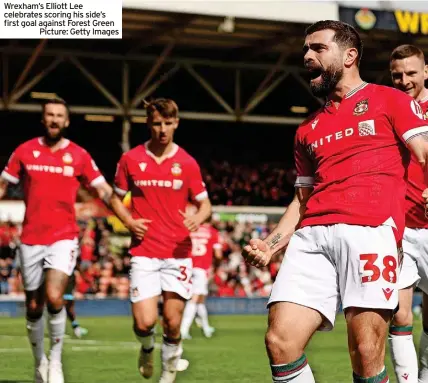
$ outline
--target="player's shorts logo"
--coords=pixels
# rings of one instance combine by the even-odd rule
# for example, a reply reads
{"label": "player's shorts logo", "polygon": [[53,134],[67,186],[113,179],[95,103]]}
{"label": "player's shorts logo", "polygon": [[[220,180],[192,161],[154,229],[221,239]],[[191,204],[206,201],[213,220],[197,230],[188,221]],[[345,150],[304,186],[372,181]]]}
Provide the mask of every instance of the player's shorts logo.
{"label": "player's shorts logo", "polygon": [[73,159],[70,153],[65,153],[62,158],[63,162],[66,164],[71,164],[73,161]]}
{"label": "player's shorts logo", "polygon": [[137,297],[139,296],[139,292],[138,287],[134,287],[133,289],[132,287],[131,293],[132,297]]}
{"label": "player's shorts logo", "polygon": [[360,116],[364,114],[368,111],[368,98],[357,103],[354,109],[353,114],[355,116]]}
{"label": "player's shorts logo", "polygon": [[174,176],[180,176],[182,172],[181,165],[178,163],[173,163],[172,165],[171,172],[173,175]]}
{"label": "player's shorts logo", "polygon": [[365,136],[374,135],[376,134],[374,120],[366,120],[368,121],[363,121],[358,123],[359,136]]}

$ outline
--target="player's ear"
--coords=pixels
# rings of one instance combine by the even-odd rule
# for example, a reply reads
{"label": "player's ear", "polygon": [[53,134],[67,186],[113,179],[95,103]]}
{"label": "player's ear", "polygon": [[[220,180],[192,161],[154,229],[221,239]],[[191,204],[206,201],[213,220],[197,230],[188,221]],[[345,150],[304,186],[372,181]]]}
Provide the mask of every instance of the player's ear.
{"label": "player's ear", "polygon": [[425,65],[424,68],[424,80],[427,80],[428,78],[428,65]]}
{"label": "player's ear", "polygon": [[64,128],[68,128],[70,123],[70,121],[67,117],[67,119],[64,126],[66,127]]}
{"label": "player's ear", "polygon": [[178,118],[176,118],[175,127],[175,129],[177,129],[179,125],[180,119]]}
{"label": "player's ear", "polygon": [[358,57],[358,52],[356,48],[350,48],[345,50],[345,54],[344,61],[345,66],[349,68],[350,67],[357,61]]}

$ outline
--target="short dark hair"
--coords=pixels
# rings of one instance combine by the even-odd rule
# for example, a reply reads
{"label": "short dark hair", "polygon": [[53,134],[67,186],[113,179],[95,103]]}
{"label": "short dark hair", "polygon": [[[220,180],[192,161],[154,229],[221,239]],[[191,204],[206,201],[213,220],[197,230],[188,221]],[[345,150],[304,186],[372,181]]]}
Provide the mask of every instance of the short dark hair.
{"label": "short dark hair", "polygon": [[147,112],[147,116],[149,119],[153,118],[154,113],[157,112],[164,118],[178,118],[178,114],[179,110],[176,102],[171,99],[162,98],[158,98],[147,103],[145,107]]}
{"label": "short dark hair", "polygon": [[346,23],[340,21],[330,20],[323,20],[315,23],[308,27],[305,32],[305,37],[319,31],[325,30],[329,29],[335,31],[334,41],[341,47],[346,49],[353,48],[357,49],[358,55],[357,65],[359,67],[363,52],[363,43],[361,38],[359,34],[354,27]]}
{"label": "short dark hair", "polygon": [[68,115],[70,115],[70,112],[69,107],[66,101],[63,99],[59,97],[53,97],[55,98],[51,98],[44,101],[42,105],[42,113],[44,114],[46,106],[46,105],[51,104],[63,105],[66,109]]}
{"label": "short dark hair", "polygon": [[425,57],[423,51],[419,48],[413,45],[405,44],[399,46],[395,48],[391,54],[390,61],[399,60],[400,60],[411,57],[416,56],[420,59],[425,63]]}

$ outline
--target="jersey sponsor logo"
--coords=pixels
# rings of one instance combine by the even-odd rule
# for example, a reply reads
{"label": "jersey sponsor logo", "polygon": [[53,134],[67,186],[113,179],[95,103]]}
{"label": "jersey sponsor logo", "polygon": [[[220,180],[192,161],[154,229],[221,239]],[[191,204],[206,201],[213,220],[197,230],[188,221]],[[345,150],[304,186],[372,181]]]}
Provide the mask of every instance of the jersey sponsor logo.
{"label": "jersey sponsor logo", "polygon": [[182,173],[181,165],[178,163],[173,163],[172,165],[171,172],[173,176],[180,176]]}
{"label": "jersey sponsor logo", "polygon": [[74,175],[74,168],[70,166],[64,166],[64,176],[71,177]]}
{"label": "jersey sponsor logo", "polygon": [[374,120],[366,120],[368,121],[363,121],[358,123],[359,136],[363,136],[374,135],[376,134]]}
{"label": "jersey sponsor logo", "polygon": [[181,180],[175,180],[177,179],[173,180],[173,184],[172,188],[175,190],[179,190],[181,189],[183,185],[183,181]]}
{"label": "jersey sponsor logo", "polygon": [[61,174],[63,173],[63,167],[45,165],[29,164],[28,165],[27,163],[26,168],[29,171],[33,171],[50,173]]}
{"label": "jersey sponsor logo", "polygon": [[70,153],[65,153],[62,158],[63,162],[66,164],[71,164],[73,161],[73,159]]}
{"label": "jersey sponsor logo", "polygon": [[34,150],[33,153],[34,158],[38,158],[40,155],[40,151],[36,150]]}
{"label": "jersey sponsor logo", "polygon": [[[357,130],[353,128],[347,128],[338,132],[320,138],[307,146],[307,149],[310,155],[319,147],[330,144],[330,143],[338,141],[345,138],[353,136]],[[374,120],[368,120],[366,121],[362,121],[358,123],[358,132],[359,136],[366,136],[375,135],[376,133]]]}
{"label": "jersey sponsor logo", "polygon": [[139,162],[139,167],[142,172],[144,172],[146,170],[147,164],[148,163],[142,162],[140,164]]}
{"label": "jersey sponsor logo", "polygon": [[414,101],[416,100],[411,100],[411,109],[414,114],[418,117],[423,120],[424,119],[424,115],[421,107],[418,102]]}
{"label": "jersey sponsor logo", "polygon": [[348,137],[353,135],[354,134],[354,130],[355,129],[351,128],[344,129],[346,130],[336,132],[335,134],[331,134],[321,138],[315,141],[308,146],[308,149],[309,153],[313,153],[314,149],[318,149],[317,148],[330,143],[334,141],[337,141],[345,137]]}
{"label": "jersey sponsor logo", "polygon": [[135,186],[140,187],[158,187],[169,188],[173,187],[173,182],[172,182],[168,180],[135,180],[134,182]]}
{"label": "jersey sponsor logo", "polygon": [[368,111],[368,98],[357,103],[354,109],[353,114],[355,116],[360,116],[364,114]]}

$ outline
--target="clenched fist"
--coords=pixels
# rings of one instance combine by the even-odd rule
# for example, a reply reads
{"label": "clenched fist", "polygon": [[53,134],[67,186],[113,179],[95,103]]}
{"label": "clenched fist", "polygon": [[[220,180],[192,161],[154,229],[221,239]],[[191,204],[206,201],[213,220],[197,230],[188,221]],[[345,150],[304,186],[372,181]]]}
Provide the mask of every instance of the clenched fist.
{"label": "clenched fist", "polygon": [[264,267],[268,265],[272,257],[272,253],[268,245],[263,241],[259,239],[252,239],[249,244],[243,248],[242,254],[247,263],[253,266],[260,268]]}

